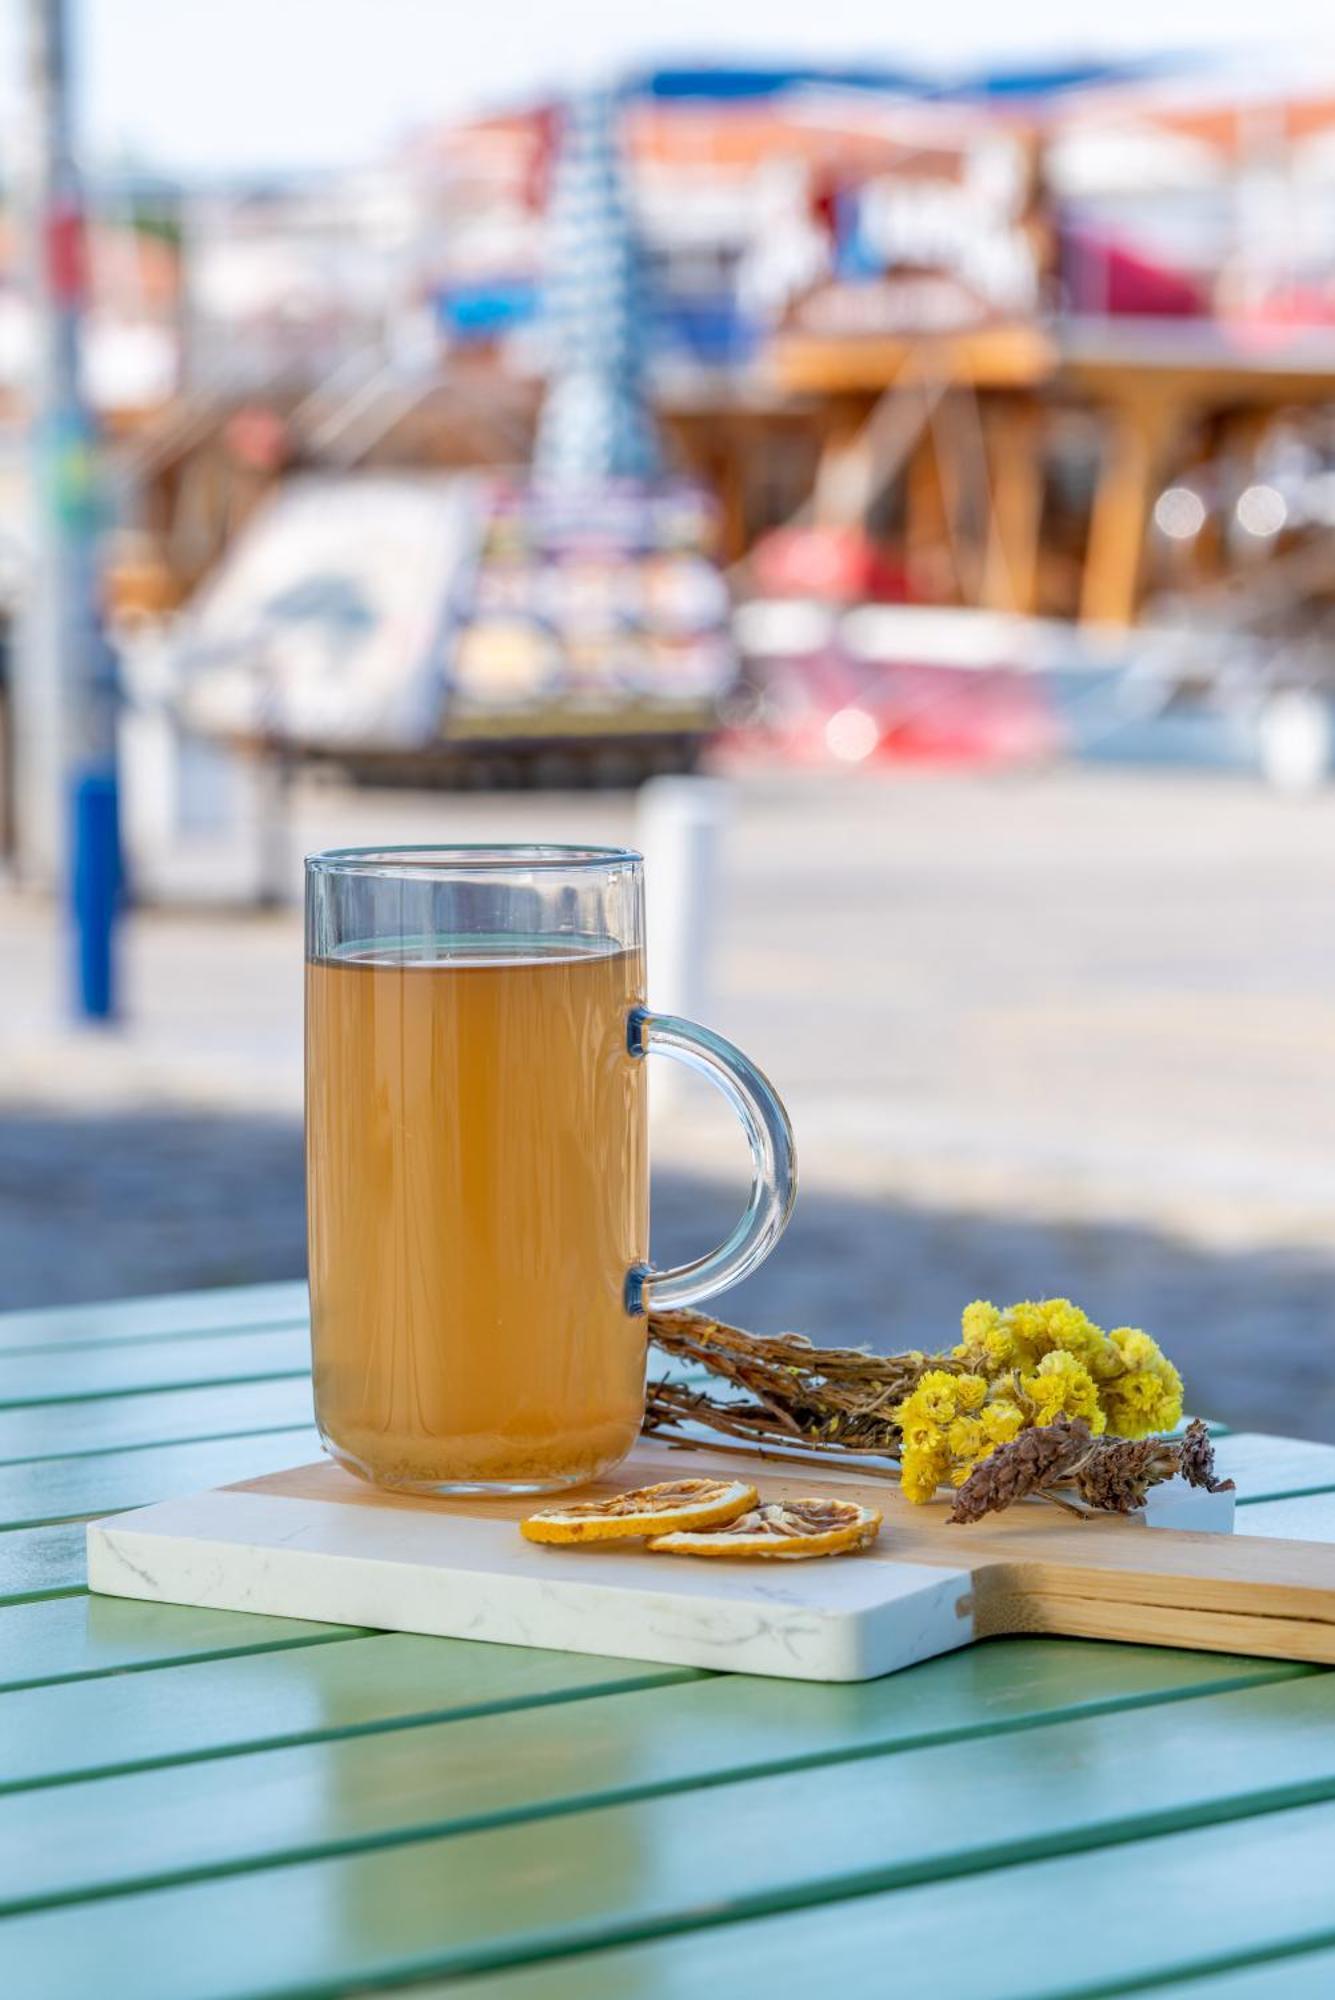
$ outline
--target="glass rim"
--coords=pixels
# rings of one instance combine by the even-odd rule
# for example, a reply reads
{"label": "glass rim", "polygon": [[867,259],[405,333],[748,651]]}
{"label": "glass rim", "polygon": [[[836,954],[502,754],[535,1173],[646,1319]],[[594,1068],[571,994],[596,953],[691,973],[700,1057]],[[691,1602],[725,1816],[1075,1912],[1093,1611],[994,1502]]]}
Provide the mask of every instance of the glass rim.
{"label": "glass rim", "polygon": [[479,843],[435,843],[377,844],[323,850],[304,857],[307,874],[424,875],[437,874],[563,872],[580,869],[599,871],[618,865],[640,866],[643,858],[638,850],[626,847],[580,844],[483,842]]}

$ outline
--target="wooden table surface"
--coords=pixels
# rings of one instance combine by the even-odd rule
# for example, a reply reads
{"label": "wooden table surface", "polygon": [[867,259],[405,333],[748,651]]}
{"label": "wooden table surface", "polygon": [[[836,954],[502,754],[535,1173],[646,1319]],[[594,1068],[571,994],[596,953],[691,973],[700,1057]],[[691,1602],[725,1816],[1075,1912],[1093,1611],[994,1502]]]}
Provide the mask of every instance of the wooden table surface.
{"label": "wooden table surface", "polygon": [[[226,2000],[399,1991],[501,2000],[750,2000],[919,1993],[941,2000],[1017,2000],[1149,1992],[1252,2000],[1335,1991],[1335,1674],[1272,1661],[1047,1639],[993,1641],[872,1684],[817,1686],[88,1597],[83,1588],[83,1519],[297,1462],[313,1453],[303,1289],[271,1286],[0,1317],[0,1992],[9,2000]],[[1335,1539],[1335,1447],[1237,1436],[1219,1448],[1241,1485],[1241,1531]]]}

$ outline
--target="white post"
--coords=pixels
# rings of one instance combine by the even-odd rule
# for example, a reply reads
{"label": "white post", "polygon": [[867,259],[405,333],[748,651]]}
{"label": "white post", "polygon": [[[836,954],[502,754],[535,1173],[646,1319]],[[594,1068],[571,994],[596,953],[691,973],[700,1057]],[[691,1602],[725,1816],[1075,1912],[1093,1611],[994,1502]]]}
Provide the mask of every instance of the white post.
{"label": "white post", "polygon": [[[637,842],[645,858],[647,999],[654,1011],[684,1015],[709,1025],[719,892],[720,837],[729,811],[729,788],[720,780],[682,776],[651,779],[640,791],[637,807]],[[672,1100],[682,1077],[677,1064],[661,1064],[654,1067],[654,1096],[659,1105]]]}
{"label": "white post", "polygon": [[1328,782],[1335,762],[1335,720],[1330,705],[1316,690],[1295,688],[1277,693],[1269,699],[1260,713],[1258,729],[1261,769],[1266,779],[1275,790],[1294,795],[1315,793]]}

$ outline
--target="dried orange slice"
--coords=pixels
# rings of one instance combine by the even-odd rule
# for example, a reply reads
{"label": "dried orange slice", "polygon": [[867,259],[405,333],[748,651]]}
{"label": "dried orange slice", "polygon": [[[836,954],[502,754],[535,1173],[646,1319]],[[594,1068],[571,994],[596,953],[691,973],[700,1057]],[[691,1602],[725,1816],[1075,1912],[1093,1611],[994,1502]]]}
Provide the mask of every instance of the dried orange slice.
{"label": "dried orange slice", "polygon": [[757,1489],[742,1480],[728,1482],[698,1478],[665,1482],[636,1489],[604,1500],[547,1508],[520,1522],[521,1534],[532,1542],[566,1545],[710,1529],[730,1521],[757,1505]]}
{"label": "dried orange slice", "polygon": [[685,1555],[800,1560],[864,1548],[877,1537],[883,1518],[879,1511],[839,1499],[810,1497],[762,1504],[711,1531],[677,1530],[657,1535],[649,1543],[650,1551]]}

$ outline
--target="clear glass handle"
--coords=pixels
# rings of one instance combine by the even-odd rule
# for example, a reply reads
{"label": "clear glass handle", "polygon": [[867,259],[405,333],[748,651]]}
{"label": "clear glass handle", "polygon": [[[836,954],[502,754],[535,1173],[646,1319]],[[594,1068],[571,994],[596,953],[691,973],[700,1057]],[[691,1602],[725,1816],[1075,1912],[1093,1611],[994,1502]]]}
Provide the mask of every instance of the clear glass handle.
{"label": "clear glass handle", "polygon": [[665,1272],[644,1266],[629,1273],[627,1291],[628,1310],[673,1309],[697,1304],[740,1281],[768,1257],[787,1224],[796,1194],[796,1156],[790,1120],[772,1085],[738,1048],[714,1032],[680,1017],[635,1008],[628,1019],[628,1049],[633,1056],[642,1057],[654,1050],[669,1054],[711,1079],[734,1108],[746,1132],[752,1155],[753,1181],[746,1209],[728,1238],[708,1255]]}

